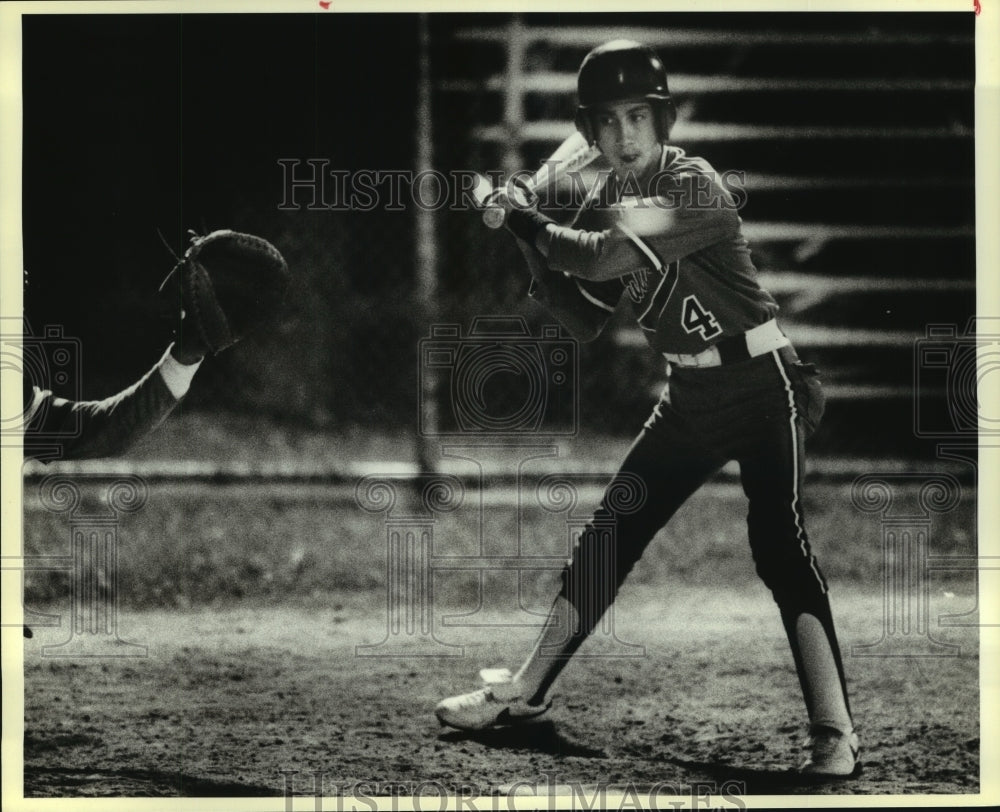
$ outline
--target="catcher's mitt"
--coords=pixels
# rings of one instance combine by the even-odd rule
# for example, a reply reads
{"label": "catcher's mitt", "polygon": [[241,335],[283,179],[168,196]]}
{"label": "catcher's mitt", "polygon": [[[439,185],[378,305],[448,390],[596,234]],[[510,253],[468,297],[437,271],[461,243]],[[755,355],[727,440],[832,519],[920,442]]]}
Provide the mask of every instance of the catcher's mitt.
{"label": "catcher's mitt", "polygon": [[172,279],[180,288],[186,330],[193,330],[208,352],[216,353],[232,345],[257,326],[277,313],[290,281],[289,269],[280,252],[268,241],[258,236],[226,230],[218,230],[203,236],[193,235],[191,245],[165,280],[160,290]]}

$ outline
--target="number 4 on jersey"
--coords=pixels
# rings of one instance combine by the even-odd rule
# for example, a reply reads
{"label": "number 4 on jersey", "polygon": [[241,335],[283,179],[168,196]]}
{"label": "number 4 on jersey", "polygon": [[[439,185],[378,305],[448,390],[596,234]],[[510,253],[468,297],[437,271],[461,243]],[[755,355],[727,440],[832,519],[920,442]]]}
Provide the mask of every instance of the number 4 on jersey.
{"label": "number 4 on jersey", "polygon": [[682,304],[682,326],[687,333],[700,332],[703,339],[709,340],[723,331],[712,313],[704,308],[695,295],[687,295]]}

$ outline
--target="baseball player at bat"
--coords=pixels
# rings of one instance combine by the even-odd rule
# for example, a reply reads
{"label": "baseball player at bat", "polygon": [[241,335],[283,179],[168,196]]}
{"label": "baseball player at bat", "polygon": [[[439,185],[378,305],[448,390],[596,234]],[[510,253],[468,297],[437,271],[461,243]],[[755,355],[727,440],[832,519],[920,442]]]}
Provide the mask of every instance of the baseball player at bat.
{"label": "baseball player at bat", "polygon": [[[759,284],[733,200],[708,163],[668,142],[675,116],[663,61],[650,49],[633,41],[615,40],[592,50],[584,59],[578,77],[577,129],[604,153],[613,170],[592,188],[570,227],[558,225],[536,210],[498,195],[497,202],[507,205],[506,226],[516,237],[534,276],[529,294],[556,315],[578,340],[592,340],[603,328],[622,297],[628,297],[636,322],[655,351],[664,355],[670,380],[605,493],[592,524],[582,533],[563,572],[561,586],[537,644],[517,670],[484,669],[481,689],[440,701],[435,712],[442,724],[473,730],[537,719],[551,707],[550,690],[564,667],[601,618],[648,543],[692,493],[728,461],[737,460],[748,503],[748,535],[756,570],[773,595],[789,642],[808,716],[809,750],[800,771],[814,777],[846,777],[857,773],[858,747],[826,583],[809,544],[803,507],[804,441],[819,422],[825,404],[815,367],[801,363],[776,321],[777,303]],[[641,481],[644,492],[639,508],[626,513],[610,495]],[[658,228],[644,228],[641,235],[629,226],[629,212],[654,209]],[[599,531],[611,522],[616,532]]]}

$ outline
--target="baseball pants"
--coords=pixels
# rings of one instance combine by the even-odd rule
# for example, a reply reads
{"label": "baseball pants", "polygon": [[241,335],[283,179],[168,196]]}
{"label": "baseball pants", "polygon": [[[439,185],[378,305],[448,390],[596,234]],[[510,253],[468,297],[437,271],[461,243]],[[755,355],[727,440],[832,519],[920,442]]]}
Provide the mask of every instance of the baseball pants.
{"label": "baseball pants", "polygon": [[[805,438],[815,430],[824,410],[824,398],[814,366],[801,364],[790,346],[760,356],[715,367],[674,367],[667,387],[610,485],[591,523],[580,536],[564,571],[561,594],[579,611],[579,623],[564,654],[570,656],[596,625],[650,541],[692,493],[729,460],[738,461],[742,486],[749,503],[747,519],[749,541],[756,570],[778,604],[804,691],[809,692],[794,631],[796,620],[803,612],[817,617],[826,633],[846,698],[844,674],[827,595],[827,585],[808,543],[802,501]],[[627,511],[616,509],[622,489],[635,489],[638,481],[644,491]]]}

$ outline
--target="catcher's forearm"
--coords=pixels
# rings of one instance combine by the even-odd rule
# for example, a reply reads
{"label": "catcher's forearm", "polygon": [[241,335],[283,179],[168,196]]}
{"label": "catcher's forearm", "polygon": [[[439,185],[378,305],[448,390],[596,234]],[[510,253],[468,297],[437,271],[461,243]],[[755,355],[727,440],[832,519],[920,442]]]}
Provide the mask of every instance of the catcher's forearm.
{"label": "catcher's forearm", "polygon": [[30,438],[32,434],[54,434],[67,436],[61,443],[63,459],[80,459],[110,456],[122,453],[155,428],[166,418],[186,392],[198,365],[183,365],[171,356],[169,349],[156,365],[137,382],[121,392],[99,401],[72,401],[52,396],[51,392],[37,392],[32,411],[35,416],[25,433],[25,456],[32,457]]}

